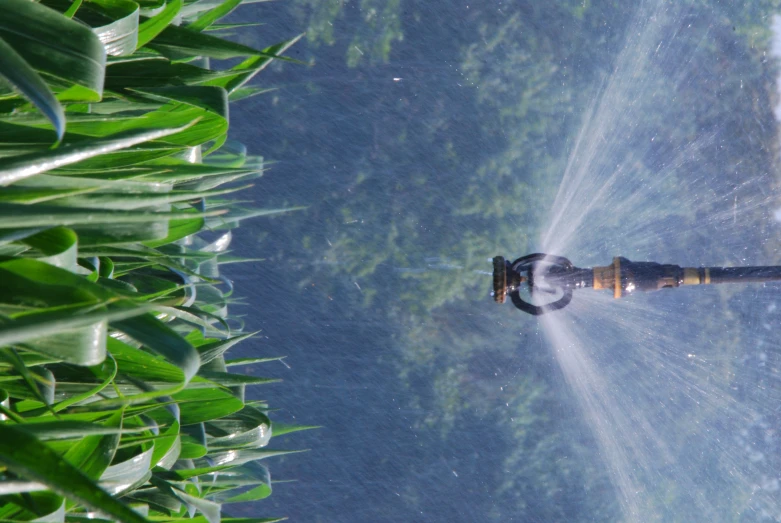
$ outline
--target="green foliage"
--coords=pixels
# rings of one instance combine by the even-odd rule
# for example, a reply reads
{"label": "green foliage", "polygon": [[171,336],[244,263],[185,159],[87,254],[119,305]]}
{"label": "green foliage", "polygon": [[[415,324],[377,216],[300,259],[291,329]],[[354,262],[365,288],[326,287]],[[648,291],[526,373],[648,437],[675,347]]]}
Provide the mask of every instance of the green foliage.
{"label": "green foliage", "polygon": [[[444,24],[414,2],[404,2],[397,67],[374,67],[365,59],[355,71],[340,69],[339,75],[371,86],[371,95],[354,91],[334,105],[362,104],[352,120],[340,113],[340,123],[360,145],[339,154],[339,172],[312,190],[328,202],[313,209],[326,227],[301,241],[300,258],[318,260],[317,273],[306,263],[308,282],[323,286],[333,275],[342,300],[362,301],[381,321],[398,326],[394,342],[400,352],[399,373],[416,395],[414,407],[424,414],[415,428],[432,430],[449,443],[469,439],[461,427],[497,426],[503,440],[492,503],[513,502],[519,519],[538,521],[619,520],[619,507],[604,492],[613,489],[598,456],[586,427],[573,427],[577,413],[559,411],[573,398],[549,376],[551,357],[537,336],[538,323],[508,307],[490,309],[487,259],[496,254],[523,255],[535,249],[580,129],[609,81],[625,82],[624,99],[611,101],[617,110],[631,111],[632,119],[618,119],[622,132],[611,131],[597,153],[631,170],[631,179],[647,181],[636,190],[654,206],[641,218],[652,221],[667,217],[673,242],[648,246],[648,237],[627,226],[628,212],[615,212],[615,199],[593,214],[602,240],[563,254],[604,263],[618,253],[663,252],[665,260],[689,260],[693,246],[703,246],[702,263],[739,262],[736,245],[727,242],[719,220],[701,219],[727,198],[752,202],[764,201],[763,188],[744,182],[776,172],[777,125],[768,109],[775,99],[776,65],[766,57],[770,17],[778,12],[779,1],[713,2],[705,0],[642,3],[659,9],[651,16],[632,2],[570,0],[554,2],[471,3],[468,17]],[[703,310],[720,311],[701,320],[697,332],[731,333],[720,337],[692,336],[690,352],[723,357],[714,374],[725,389],[749,338],[728,292],[702,299]],[[353,41],[367,30],[355,2],[300,2],[294,11],[312,23],[310,38],[333,45],[335,55],[351,57]],[[741,241],[777,253],[770,223],[760,205],[746,205]],[[661,485],[647,496],[653,512],[675,514],[678,519],[697,519],[683,492]],[[615,72],[618,56],[638,25],[652,24],[657,38],[631,56],[641,67]],[[303,108],[280,107],[277,129],[298,121],[319,121]],[[717,409],[702,407],[690,424],[720,423]],[[629,368],[620,383],[638,383],[655,369]],[[436,83],[437,93],[427,93],[425,79],[436,74],[459,84]],[[719,507],[739,507],[741,492],[731,492],[732,500],[723,495]],[[688,449],[683,438],[670,443],[682,461]],[[704,194],[695,186],[698,180],[716,180]],[[648,419],[665,416],[661,406],[648,408]],[[615,342],[605,353],[620,354],[627,346]],[[686,402],[684,387],[669,394],[679,402]],[[455,63],[463,77],[440,73]],[[484,361],[510,362],[486,372]],[[280,237],[301,238],[302,232],[288,230]],[[376,116],[373,125],[364,125],[366,113]],[[393,84],[389,70],[405,78]],[[696,189],[680,198],[683,187]],[[517,375],[501,374],[510,367]],[[323,173],[333,168],[323,161]]]}
{"label": "green foliage", "polygon": [[[403,40],[401,18],[402,0],[295,0],[292,7],[299,20],[308,26],[307,37],[313,44],[324,43],[332,46],[338,38],[351,33],[352,39],[346,49],[346,62],[351,67],[355,67],[362,63],[384,63],[388,62],[394,43]],[[346,30],[339,31],[343,24]]]}
{"label": "green foliage", "polygon": [[[0,151],[0,266],[3,289],[0,304],[0,519],[61,521],[105,517],[124,522],[197,520],[218,523],[225,504],[263,499],[272,493],[270,473],[258,460],[292,451],[265,450],[275,432],[266,403],[245,402],[245,387],[275,380],[230,372],[223,355],[231,346],[252,336],[242,332],[226,311],[230,294],[218,272],[231,241],[231,229],[245,218],[286,211],[282,209],[245,210],[224,196],[246,187],[246,181],[261,176],[264,163],[227,140],[229,98],[247,95],[245,84],[296,40],[256,50],[201,33],[242,2],[221,2],[101,0],[44,0],[39,3],[8,0],[0,18]],[[203,57],[244,59],[229,69],[213,70],[200,66]],[[244,366],[278,359],[268,357],[238,362]],[[270,519],[221,518],[225,521],[277,521]],[[291,432],[284,424],[277,433]],[[180,16],[183,26],[171,25]]]}

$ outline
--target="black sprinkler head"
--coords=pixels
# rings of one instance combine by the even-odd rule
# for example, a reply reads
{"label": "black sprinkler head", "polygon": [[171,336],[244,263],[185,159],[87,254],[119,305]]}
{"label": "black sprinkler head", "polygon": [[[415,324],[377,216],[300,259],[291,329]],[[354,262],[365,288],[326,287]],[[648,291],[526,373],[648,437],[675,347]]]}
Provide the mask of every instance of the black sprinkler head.
{"label": "black sprinkler head", "polygon": [[494,301],[501,304],[506,301],[507,294],[519,288],[522,283],[527,279],[516,272],[511,270],[510,264],[501,256],[497,256],[493,258],[493,291]]}

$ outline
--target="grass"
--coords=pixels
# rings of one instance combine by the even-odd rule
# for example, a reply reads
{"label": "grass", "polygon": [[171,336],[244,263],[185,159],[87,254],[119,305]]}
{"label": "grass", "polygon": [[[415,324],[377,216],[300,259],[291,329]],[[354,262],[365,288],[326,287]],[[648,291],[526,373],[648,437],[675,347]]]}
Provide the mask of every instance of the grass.
{"label": "grass", "polygon": [[[274,380],[231,372],[231,368],[274,361],[275,354],[237,360],[225,359],[228,349],[252,336],[227,310],[233,298],[230,282],[220,275],[220,264],[241,261],[230,255],[231,231],[242,219],[290,210],[248,208],[232,202],[231,195],[262,175],[263,161],[227,138],[230,102],[265,92],[247,83],[296,41],[297,37],[259,51],[221,38],[219,20],[243,2],[230,0],[5,0],[0,9],[0,138],[0,412],[0,520],[63,522],[94,520],[233,522],[276,521],[278,517],[230,518],[221,512],[226,504],[261,500],[272,493],[270,473],[261,460],[291,451],[267,449],[272,437],[304,428],[272,423],[267,402],[246,400],[245,388]],[[211,70],[210,59],[240,59],[234,66]]]}

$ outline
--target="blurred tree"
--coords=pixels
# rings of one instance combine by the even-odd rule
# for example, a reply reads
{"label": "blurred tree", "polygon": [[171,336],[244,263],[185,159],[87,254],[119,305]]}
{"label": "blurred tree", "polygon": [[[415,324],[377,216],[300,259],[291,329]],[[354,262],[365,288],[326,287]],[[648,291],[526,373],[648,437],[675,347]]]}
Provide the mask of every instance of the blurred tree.
{"label": "blurred tree", "polygon": [[[417,425],[452,443],[480,444],[459,428],[476,422],[500,429],[491,457],[464,457],[460,466],[477,474],[492,466],[491,498],[512,505],[518,521],[580,521],[621,519],[616,497],[588,428],[578,425],[571,397],[537,335],[537,322],[510,309],[488,310],[489,258],[496,253],[523,254],[536,248],[577,133],[611,78],[631,27],[655,23],[658,44],[641,48],[643,67],[626,72],[625,99],[615,101],[619,112],[631,104],[633,117],[613,133],[609,159],[628,167],[652,205],[631,217],[600,208],[602,237],[638,246],[626,231],[644,219],[663,219],[677,241],[642,245],[680,260],[690,260],[694,244],[703,263],[737,262],[744,255],[730,242],[703,241],[724,235],[725,226],[741,231],[740,244],[776,253],[778,245],[768,245],[766,208],[747,206],[740,223],[712,211],[724,198],[754,202],[774,179],[777,127],[770,111],[776,67],[764,54],[769,40],[769,17],[779,9],[778,0],[758,2],[659,2],[653,18],[643,19],[635,3],[612,0],[492,3],[456,4],[462,18],[443,18],[432,6],[409,2],[295,0],[293,11],[310,25],[309,39],[334,46],[314,53],[334,53],[345,62],[306,87],[307,96],[317,94],[324,103],[307,105],[304,95],[267,113],[267,128],[281,136],[281,146],[320,176],[307,177],[313,202],[306,216],[274,223],[269,238],[303,238],[298,250],[279,252],[278,257],[299,259],[306,285],[316,284],[347,304],[361,304],[398,327],[399,374],[418,395],[417,406],[428,414]],[[716,339],[693,338],[691,351],[735,356],[741,351],[739,318],[726,312],[703,319],[705,327],[737,334]],[[661,482],[647,496],[661,513],[687,522],[697,517],[684,494]],[[713,310],[727,311],[737,290],[724,290],[703,301]],[[735,360],[725,356],[714,374],[728,387]],[[651,361],[644,367],[623,367],[625,380],[636,380],[655,369]],[[475,499],[495,521],[507,521],[507,514],[484,498]],[[719,411],[711,404],[688,423],[713,423]],[[436,511],[436,495],[410,497],[414,506]],[[718,507],[740,506],[744,493],[722,494]],[[682,429],[675,456],[684,461],[689,434]],[[591,251],[609,255],[616,244],[606,240]],[[328,148],[323,136],[342,136],[339,150]],[[686,199],[678,198],[682,190],[706,186]],[[672,401],[685,402],[685,391],[671,391]],[[722,474],[722,463],[700,473]],[[309,227],[314,220],[323,226],[313,232]]]}
{"label": "blurred tree", "polygon": [[402,41],[404,37],[401,26],[401,0],[294,0],[291,6],[291,10],[299,20],[302,26],[307,27],[307,38],[313,46],[323,43],[332,47],[340,37],[352,37],[345,52],[347,64],[351,67],[355,67],[365,61],[371,63],[387,63],[394,43]]}

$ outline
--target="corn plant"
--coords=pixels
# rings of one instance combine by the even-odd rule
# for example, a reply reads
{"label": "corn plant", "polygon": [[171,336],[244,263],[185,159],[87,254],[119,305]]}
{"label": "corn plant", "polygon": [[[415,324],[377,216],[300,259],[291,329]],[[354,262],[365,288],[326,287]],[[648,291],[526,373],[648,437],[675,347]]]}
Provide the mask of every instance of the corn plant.
{"label": "corn plant", "polygon": [[[222,515],[222,506],[266,498],[273,488],[268,468],[258,461],[287,451],[267,449],[271,437],[304,428],[270,422],[268,402],[247,400],[244,388],[274,380],[231,372],[231,368],[270,361],[273,357],[231,360],[224,355],[230,347],[250,337],[239,319],[227,315],[233,292],[229,281],[220,274],[220,264],[242,261],[230,256],[231,231],[242,219],[286,211],[242,206],[228,197],[262,174],[263,159],[247,155],[242,145],[228,141],[229,103],[264,91],[247,83],[298,38],[257,50],[214,36],[229,26],[217,22],[243,1],[239,0],[5,0],[0,5],[0,438],[0,520],[61,522],[94,519],[137,523],[144,521],[277,521],[273,518],[241,519]],[[234,66],[211,69],[209,60],[238,59]]]}

